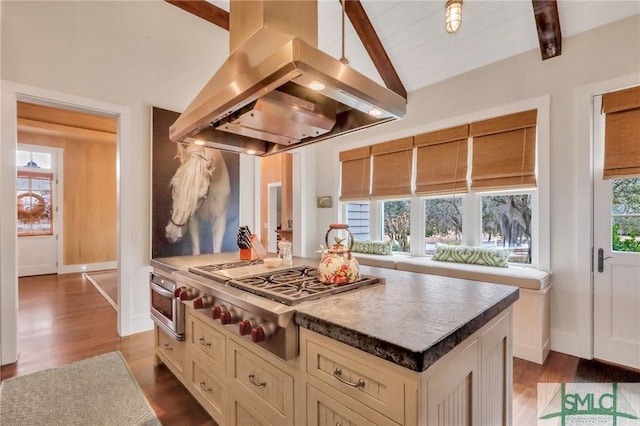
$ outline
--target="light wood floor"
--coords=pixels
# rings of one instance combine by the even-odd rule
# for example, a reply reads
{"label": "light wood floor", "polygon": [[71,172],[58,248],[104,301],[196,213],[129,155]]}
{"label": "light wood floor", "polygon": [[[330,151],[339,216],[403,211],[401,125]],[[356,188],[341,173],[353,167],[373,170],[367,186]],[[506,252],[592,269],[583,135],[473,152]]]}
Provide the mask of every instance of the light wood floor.
{"label": "light wood floor", "polygon": [[[0,376],[2,380],[117,350],[121,352],[163,425],[167,426],[216,425],[173,375],[163,366],[153,367],[153,332],[146,332],[122,338],[116,334],[116,313],[88,280],[82,278],[81,274],[68,274],[21,278],[19,284],[19,312],[18,329],[20,358],[17,363],[0,367]],[[583,360],[568,355],[552,352],[543,366],[514,358],[513,426],[536,426],[536,387],[539,382],[640,382],[640,373]]]}

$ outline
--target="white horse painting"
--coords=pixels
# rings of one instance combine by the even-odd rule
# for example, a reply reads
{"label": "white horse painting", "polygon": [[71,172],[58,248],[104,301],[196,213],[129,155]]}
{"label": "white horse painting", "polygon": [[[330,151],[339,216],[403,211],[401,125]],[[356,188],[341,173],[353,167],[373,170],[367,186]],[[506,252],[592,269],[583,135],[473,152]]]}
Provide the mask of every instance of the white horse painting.
{"label": "white horse painting", "polygon": [[227,214],[231,193],[230,179],[228,170],[221,152],[216,149],[194,145],[184,146],[178,143],[178,153],[176,158],[180,158],[180,165],[171,179],[170,184],[172,191],[172,207],[170,219],[165,229],[165,237],[172,243],[178,242],[189,232],[192,245],[192,254],[196,255],[201,253],[200,242],[200,223],[208,223],[211,227],[213,246],[213,253],[220,253],[226,228]]}

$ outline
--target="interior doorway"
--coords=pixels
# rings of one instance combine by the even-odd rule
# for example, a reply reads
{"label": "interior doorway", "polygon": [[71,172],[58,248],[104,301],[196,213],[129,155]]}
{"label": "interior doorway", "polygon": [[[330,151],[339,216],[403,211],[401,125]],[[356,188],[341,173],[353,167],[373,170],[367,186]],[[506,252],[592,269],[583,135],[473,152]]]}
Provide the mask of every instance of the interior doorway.
{"label": "interior doorway", "polygon": [[[18,210],[18,277],[58,273],[109,271],[115,276],[118,263],[118,249],[117,137],[117,118],[96,114],[88,110],[67,108],[50,102],[44,103],[18,100],[16,109],[18,142],[16,153]],[[89,280],[117,311],[117,297],[106,297],[114,291],[107,291],[88,276]],[[109,290],[118,284],[113,278],[109,283]]]}

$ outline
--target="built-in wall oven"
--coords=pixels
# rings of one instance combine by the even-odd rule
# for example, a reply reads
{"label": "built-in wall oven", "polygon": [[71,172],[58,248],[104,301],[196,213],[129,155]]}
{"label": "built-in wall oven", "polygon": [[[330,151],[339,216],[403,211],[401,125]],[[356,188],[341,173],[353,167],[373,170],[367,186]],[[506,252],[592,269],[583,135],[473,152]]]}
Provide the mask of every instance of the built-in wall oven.
{"label": "built-in wall oven", "polygon": [[171,336],[177,340],[184,340],[184,306],[176,295],[177,286],[176,282],[164,276],[151,272],[150,277],[151,309],[151,318],[158,326]]}

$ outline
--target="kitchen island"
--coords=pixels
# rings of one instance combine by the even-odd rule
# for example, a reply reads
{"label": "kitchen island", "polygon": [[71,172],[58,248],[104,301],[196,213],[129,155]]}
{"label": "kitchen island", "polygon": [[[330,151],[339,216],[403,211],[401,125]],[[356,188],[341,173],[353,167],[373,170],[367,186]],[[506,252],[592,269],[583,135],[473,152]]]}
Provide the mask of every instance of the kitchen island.
{"label": "kitchen island", "polygon": [[[165,362],[220,424],[243,424],[250,421],[260,424],[404,424],[412,425],[444,424],[510,424],[512,368],[511,351],[511,305],[518,299],[518,289],[513,287],[362,266],[362,274],[380,278],[382,282],[295,306],[293,317],[299,328],[299,356],[286,360],[267,352],[237,332],[237,325],[222,325],[210,317],[208,309],[196,309],[187,301],[186,348],[176,349],[180,342],[170,342],[172,349],[166,351],[167,340],[158,329],[158,360]],[[155,259],[151,263],[157,271],[184,278],[189,267],[237,259],[236,253],[231,254]],[[182,350],[179,370],[174,359],[167,359],[167,352],[175,353]],[[294,265],[315,265],[314,259],[295,259]]]}

